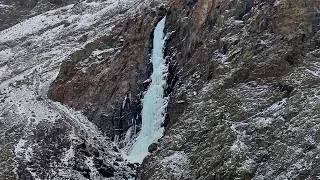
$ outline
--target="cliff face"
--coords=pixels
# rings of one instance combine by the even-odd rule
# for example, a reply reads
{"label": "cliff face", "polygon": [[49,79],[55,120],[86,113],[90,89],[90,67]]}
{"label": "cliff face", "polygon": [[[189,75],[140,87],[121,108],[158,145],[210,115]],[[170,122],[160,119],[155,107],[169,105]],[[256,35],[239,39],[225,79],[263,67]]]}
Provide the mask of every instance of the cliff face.
{"label": "cliff face", "polygon": [[320,6],[319,1],[281,0],[262,1],[246,0],[204,0],[192,1],[177,0],[168,2],[168,11],[166,28],[170,36],[167,42],[166,53],[170,62],[176,65],[171,74],[178,80],[173,89],[168,110],[170,120],[165,132],[165,136],[161,139],[157,150],[147,157],[140,168],[139,179],[251,179],[281,179],[285,178],[296,179],[316,178],[320,172],[319,149],[320,120],[319,111],[319,41],[320,25],[319,10]]}
{"label": "cliff face", "polygon": [[[168,83],[165,94],[171,96],[167,111],[164,137],[150,147],[151,155],[146,158],[138,170],[137,179],[309,179],[316,179],[320,172],[320,98],[319,94],[320,58],[320,0],[168,0],[164,8],[163,1],[128,0],[124,1],[93,1],[27,0],[1,0],[0,5],[0,179],[77,179],[81,178],[96,179],[127,179],[133,176],[136,166],[125,161],[119,149],[131,143],[127,137],[133,134],[132,125],[141,124],[141,98],[148,85],[152,69],[149,63],[153,30],[159,19],[166,15],[166,27],[167,39],[165,52],[166,60],[169,65]],[[85,116],[68,108],[62,104],[81,111]]]}
{"label": "cliff face", "polygon": [[141,124],[141,105],[142,93],[148,85],[143,83],[149,77],[152,70],[150,68],[149,55],[152,48],[152,32],[158,19],[164,15],[165,11],[159,2],[152,2],[148,8],[146,7],[139,12],[124,19],[120,19],[113,24],[108,24],[113,31],[110,35],[104,36],[88,44],[82,49],[72,54],[69,59],[63,62],[58,76],[51,86],[48,95],[50,99],[61,102],[81,111],[104,132],[105,136],[112,137],[116,142],[132,125]]}
{"label": "cliff face", "polygon": [[[0,179],[127,179],[133,176],[135,166],[125,161],[117,145],[112,139],[116,128],[121,129],[122,124],[128,123],[130,116],[130,124],[133,117],[139,119],[139,93],[144,89],[142,79],[147,79],[148,49],[151,32],[158,18],[162,17],[161,3],[157,1],[83,1],[74,4],[70,1],[64,1],[55,5],[46,1],[34,1],[36,5],[29,8],[30,12],[44,3],[48,9],[31,15],[24,15],[22,9],[29,5],[18,7],[20,1],[0,1],[0,13],[4,9],[17,7],[16,11],[21,13],[21,18],[16,20],[14,14],[0,15],[0,21],[7,18],[10,23],[0,27],[5,29],[0,31]],[[47,97],[48,91],[51,98],[60,101],[84,112],[95,124],[90,121],[82,114],[58,102],[54,102]],[[128,121],[111,121],[119,117]],[[33,1],[21,1],[21,3],[28,3]],[[119,123],[108,126],[113,122]]]}

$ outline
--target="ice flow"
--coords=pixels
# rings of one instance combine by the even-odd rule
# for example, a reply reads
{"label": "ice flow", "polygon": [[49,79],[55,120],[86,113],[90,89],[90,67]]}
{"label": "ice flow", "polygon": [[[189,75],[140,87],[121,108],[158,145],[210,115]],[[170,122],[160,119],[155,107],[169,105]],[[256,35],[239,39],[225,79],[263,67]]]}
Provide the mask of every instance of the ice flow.
{"label": "ice flow", "polygon": [[168,69],[163,55],[165,39],[164,38],[165,16],[161,21],[159,21],[154,31],[153,48],[152,53],[151,60],[153,67],[153,71],[151,75],[151,82],[148,89],[144,95],[144,97],[142,101],[143,105],[142,114],[142,127],[140,133],[135,142],[128,156],[128,160],[132,162],[136,162],[140,163],[143,161],[144,157],[148,155],[148,146],[159,139],[163,134],[164,128],[162,125],[164,121],[165,117],[165,109],[167,105],[167,101],[164,95],[164,90],[166,83],[166,77]]}

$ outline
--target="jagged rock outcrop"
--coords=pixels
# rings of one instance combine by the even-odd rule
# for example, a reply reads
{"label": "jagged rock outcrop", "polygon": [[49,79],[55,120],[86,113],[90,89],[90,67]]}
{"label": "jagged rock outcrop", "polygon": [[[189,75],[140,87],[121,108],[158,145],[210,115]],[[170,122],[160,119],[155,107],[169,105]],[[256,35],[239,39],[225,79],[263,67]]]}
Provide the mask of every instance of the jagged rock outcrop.
{"label": "jagged rock outcrop", "polygon": [[237,179],[316,179],[320,173],[320,155],[319,136],[320,129],[319,104],[319,64],[320,2],[315,0],[266,0],[262,1],[250,0],[200,0],[196,1],[172,0],[168,2],[168,11],[166,28],[170,36],[167,42],[166,53],[172,64],[176,64],[176,69],[172,73],[178,80],[173,90],[168,110],[170,122],[166,128],[165,136],[161,140],[156,151],[146,158],[140,168],[137,179]]}

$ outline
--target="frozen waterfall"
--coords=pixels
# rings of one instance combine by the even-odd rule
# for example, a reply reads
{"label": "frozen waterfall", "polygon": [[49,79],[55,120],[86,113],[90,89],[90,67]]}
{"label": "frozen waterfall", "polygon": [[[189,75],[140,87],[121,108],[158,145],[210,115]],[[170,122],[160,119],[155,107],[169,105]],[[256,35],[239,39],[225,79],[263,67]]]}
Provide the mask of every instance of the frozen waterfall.
{"label": "frozen waterfall", "polygon": [[129,160],[132,162],[136,162],[140,163],[143,161],[144,157],[148,155],[148,146],[159,139],[163,134],[164,128],[162,125],[164,121],[165,117],[165,109],[167,105],[167,100],[164,96],[164,90],[166,83],[166,79],[168,68],[165,62],[163,53],[164,49],[164,44],[165,42],[164,37],[165,17],[160,21],[159,21],[154,31],[153,48],[151,60],[153,67],[153,71],[151,75],[151,83],[148,89],[144,95],[143,101],[142,118],[142,127],[140,133],[135,142],[127,158]]}

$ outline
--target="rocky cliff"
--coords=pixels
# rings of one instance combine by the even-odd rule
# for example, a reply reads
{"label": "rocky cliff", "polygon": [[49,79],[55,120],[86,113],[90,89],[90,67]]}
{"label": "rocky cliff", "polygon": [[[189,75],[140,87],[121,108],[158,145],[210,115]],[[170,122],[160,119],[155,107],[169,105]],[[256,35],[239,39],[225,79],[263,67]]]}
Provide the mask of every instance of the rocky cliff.
{"label": "rocky cliff", "polygon": [[306,1],[294,0],[270,0],[266,1],[244,0],[201,0],[195,1],[173,0],[168,2],[169,7],[166,28],[170,36],[167,42],[167,59],[177,65],[173,74],[178,80],[173,90],[168,111],[170,121],[165,134],[159,143],[158,150],[144,160],[139,173],[139,179],[280,179],[318,179],[320,174],[319,143],[320,124],[319,107],[319,64],[320,2],[311,0]]}
{"label": "rocky cliff", "polygon": [[[31,1],[0,1],[1,16],[0,49],[0,179],[127,179],[133,176],[135,165],[124,160],[123,156],[114,140],[114,132],[124,131],[128,123],[132,123],[139,120],[140,95],[144,88],[143,81],[148,78],[148,61],[149,41],[154,24],[165,14],[160,1],[80,1]],[[73,107],[72,108],[51,100],[47,97],[48,91],[51,98],[62,102]],[[82,110],[81,113],[73,109]]]}
{"label": "rocky cliff", "polygon": [[49,90],[49,98],[66,104],[78,110],[82,110],[84,114],[102,130],[106,136],[118,139],[121,139],[130,127],[134,125],[141,124],[141,100],[144,92],[147,85],[144,81],[148,79],[152,70],[149,62],[152,45],[152,32],[158,19],[164,15],[165,10],[159,2],[154,2],[147,8],[141,10],[142,12],[127,17],[118,21],[112,25],[112,33],[95,40],[87,45],[82,49],[72,54],[69,59],[62,63],[58,77],[51,86]]}
{"label": "rocky cliff", "polygon": [[169,69],[165,94],[170,97],[165,124],[165,134],[158,142],[149,147],[151,153],[138,168],[136,179],[279,179],[318,179],[320,172],[320,97],[319,93],[320,59],[320,0],[169,0],[165,1],[149,0],[103,1],[1,0],[0,8],[0,179],[127,179],[134,176],[136,165],[125,161],[121,152],[128,149],[141,123],[141,99],[150,82],[149,77],[152,71],[150,60],[154,27],[159,19],[166,15],[166,35],[165,54]]}

